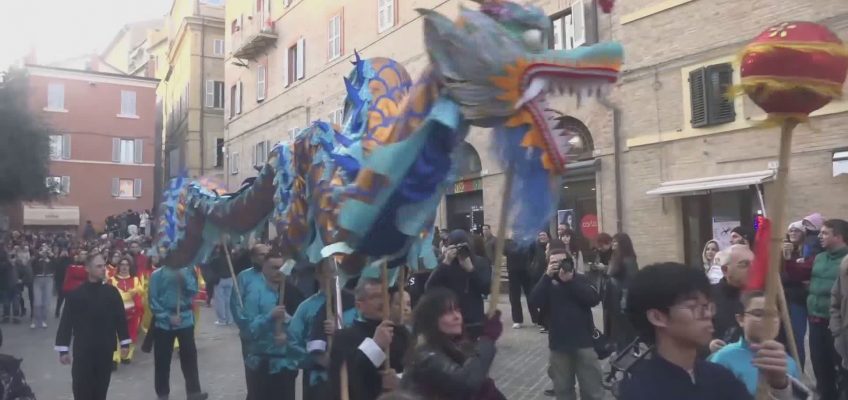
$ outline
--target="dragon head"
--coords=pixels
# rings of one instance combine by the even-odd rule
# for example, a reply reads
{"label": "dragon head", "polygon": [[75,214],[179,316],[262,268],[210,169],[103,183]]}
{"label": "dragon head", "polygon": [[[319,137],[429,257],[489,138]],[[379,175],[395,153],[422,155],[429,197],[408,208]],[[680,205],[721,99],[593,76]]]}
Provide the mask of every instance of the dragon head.
{"label": "dragon head", "polygon": [[520,128],[520,147],[538,149],[540,159],[545,169],[554,174],[563,173],[570,134],[556,129],[556,115],[549,110],[547,96],[555,94],[578,96],[600,96],[617,80],[623,56],[622,47],[615,43],[606,43],[569,50],[556,50],[548,48],[551,38],[551,20],[541,9],[503,0],[476,0],[480,5],[479,10],[462,9],[457,20],[453,21],[431,10],[419,10],[425,20],[424,24],[426,46],[434,69],[451,98],[458,103],[465,118],[473,125],[485,127]]}

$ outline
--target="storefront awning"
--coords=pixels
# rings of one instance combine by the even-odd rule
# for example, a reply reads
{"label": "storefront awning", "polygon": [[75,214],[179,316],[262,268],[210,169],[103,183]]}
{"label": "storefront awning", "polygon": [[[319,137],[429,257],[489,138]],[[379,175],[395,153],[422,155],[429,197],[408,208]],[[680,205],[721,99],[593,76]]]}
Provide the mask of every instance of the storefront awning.
{"label": "storefront awning", "polygon": [[32,205],[24,205],[23,210],[23,226],[78,226],[80,219],[79,208],[75,206],[57,206],[53,207]]}
{"label": "storefront awning", "polygon": [[754,172],[717,176],[702,178],[664,182],[658,187],[647,192],[648,195],[671,196],[683,196],[705,194],[714,191],[725,191],[745,189],[751,185],[756,185],[773,180],[775,175],[775,170],[766,170]]}

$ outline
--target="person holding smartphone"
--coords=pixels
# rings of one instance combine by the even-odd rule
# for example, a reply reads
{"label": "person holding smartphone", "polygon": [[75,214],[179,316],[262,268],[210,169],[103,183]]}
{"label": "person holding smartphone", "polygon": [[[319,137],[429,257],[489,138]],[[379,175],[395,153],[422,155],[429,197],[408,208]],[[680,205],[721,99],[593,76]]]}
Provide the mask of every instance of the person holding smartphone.
{"label": "person holding smartphone", "polygon": [[452,290],[458,298],[465,328],[464,332],[471,339],[477,339],[482,333],[483,323],[485,319],[483,298],[489,294],[491,282],[491,267],[488,261],[483,257],[475,256],[471,250],[467,233],[462,230],[453,230],[448,236],[448,242],[439,265],[430,277],[426,285],[427,292],[434,287],[443,287]]}

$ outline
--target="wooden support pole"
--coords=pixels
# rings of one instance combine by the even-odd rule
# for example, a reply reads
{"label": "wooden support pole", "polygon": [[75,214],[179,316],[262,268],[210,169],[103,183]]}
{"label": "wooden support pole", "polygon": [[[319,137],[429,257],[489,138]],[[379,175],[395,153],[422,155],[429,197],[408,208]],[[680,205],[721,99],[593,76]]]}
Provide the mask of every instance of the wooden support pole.
{"label": "wooden support pole", "polygon": [[233,280],[233,285],[238,298],[239,306],[243,309],[244,307],[243,300],[237,277],[235,273],[230,254],[226,240],[222,238],[221,243],[223,247],[229,270],[230,273]]}
{"label": "wooden support pole", "polygon": [[[790,167],[793,129],[797,126],[798,120],[789,119],[784,122],[781,129],[777,176],[774,183],[774,189],[767,200],[772,229],[770,241],[770,250],[769,265],[765,282],[765,301],[766,319],[778,317],[777,303],[781,285],[779,274],[783,261],[782,250],[785,222],[785,211],[787,192],[788,171]],[[768,400],[771,395],[771,389],[765,380],[763,374],[760,374],[756,396],[756,400]],[[775,329],[763,333],[763,338],[774,339],[779,332]],[[772,326],[767,320],[764,326]],[[791,323],[785,327],[791,331]]]}
{"label": "wooden support pole", "polygon": [[488,310],[487,314],[491,318],[497,310],[500,292],[500,269],[503,258],[505,246],[507,220],[509,215],[510,199],[513,183],[514,169],[511,163],[505,171],[505,179],[502,196],[499,217],[499,222],[496,240],[494,260],[492,266],[491,286],[490,290]]}
{"label": "wooden support pole", "polygon": [[[383,300],[383,320],[388,322],[391,318],[391,315],[389,287],[388,270],[387,261],[384,260],[381,265],[381,281]],[[388,348],[385,351],[385,361],[383,367],[386,371],[391,368],[390,363],[390,352]]]}

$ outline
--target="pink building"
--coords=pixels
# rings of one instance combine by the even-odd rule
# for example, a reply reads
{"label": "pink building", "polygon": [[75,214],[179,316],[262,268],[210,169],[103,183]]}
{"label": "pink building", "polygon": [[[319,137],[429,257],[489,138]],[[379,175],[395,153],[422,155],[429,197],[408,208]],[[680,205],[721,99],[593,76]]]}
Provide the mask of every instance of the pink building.
{"label": "pink building", "polygon": [[98,230],[103,228],[105,218],[129,209],[138,210],[152,209],[154,204],[154,166],[156,158],[155,104],[157,80],[118,74],[29,65],[29,101],[31,109],[38,114],[52,127],[50,176],[47,181],[59,194],[51,205],[24,204],[10,214],[10,228],[82,229],[89,219]]}

